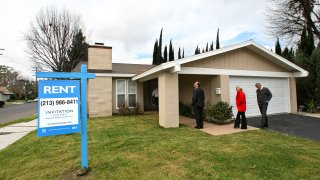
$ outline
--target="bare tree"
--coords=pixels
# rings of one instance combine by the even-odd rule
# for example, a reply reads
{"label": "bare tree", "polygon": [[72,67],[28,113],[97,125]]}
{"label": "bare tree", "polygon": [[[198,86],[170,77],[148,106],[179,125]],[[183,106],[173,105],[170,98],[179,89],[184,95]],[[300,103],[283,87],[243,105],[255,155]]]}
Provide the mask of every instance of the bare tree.
{"label": "bare tree", "polygon": [[11,67],[3,65],[0,65],[0,86],[8,86],[8,85],[16,80],[18,76],[18,72],[17,72]]}
{"label": "bare tree", "polygon": [[290,40],[297,41],[301,34],[304,26],[309,33],[313,33],[318,40],[320,39],[320,11],[319,0],[268,0],[272,3],[267,9],[267,13],[266,15],[268,23],[267,28],[268,34],[274,37],[279,36],[285,39]]}
{"label": "bare tree", "polygon": [[42,9],[36,17],[34,21],[31,22],[31,30],[25,35],[25,39],[27,42],[27,52],[31,57],[36,65],[42,70],[51,70],[57,72],[66,71],[65,65],[68,61],[68,57],[67,52],[72,42],[74,35],[80,30],[82,25],[80,16],[71,13],[65,9],[60,11],[54,7],[47,7],[49,8]]}

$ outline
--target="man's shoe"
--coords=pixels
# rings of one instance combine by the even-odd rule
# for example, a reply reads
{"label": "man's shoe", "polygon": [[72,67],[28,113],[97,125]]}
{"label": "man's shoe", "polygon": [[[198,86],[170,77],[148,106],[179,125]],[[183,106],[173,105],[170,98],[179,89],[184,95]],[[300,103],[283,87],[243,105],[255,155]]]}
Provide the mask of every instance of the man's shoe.
{"label": "man's shoe", "polygon": [[241,127],[241,129],[247,129],[247,127]]}
{"label": "man's shoe", "polygon": [[198,129],[200,127],[197,126],[193,127]]}

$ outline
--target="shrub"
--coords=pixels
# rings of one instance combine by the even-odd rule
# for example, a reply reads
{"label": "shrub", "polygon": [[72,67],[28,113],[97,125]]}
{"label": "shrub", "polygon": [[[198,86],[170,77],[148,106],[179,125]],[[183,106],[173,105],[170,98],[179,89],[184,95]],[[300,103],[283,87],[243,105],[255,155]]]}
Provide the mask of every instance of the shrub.
{"label": "shrub", "polygon": [[307,104],[307,112],[312,113],[318,112],[317,111],[317,104],[315,100],[314,99],[310,100]]}
{"label": "shrub", "polygon": [[134,108],[129,108],[127,105],[126,106],[124,102],[119,108],[118,112],[120,116],[121,115],[127,116],[132,115],[136,115],[143,114],[140,108],[139,103],[136,103],[136,107]]}
{"label": "shrub", "polygon": [[210,121],[225,122],[227,120],[231,119],[233,116],[232,110],[232,106],[231,106],[226,102],[219,101],[216,105],[212,105],[208,103],[207,104],[207,110],[206,108],[207,117],[210,118],[210,117],[214,119],[208,119],[209,123]]}
{"label": "shrub", "polygon": [[194,115],[193,109],[191,105],[187,105],[180,101],[179,104],[179,113],[180,115],[192,118],[196,117]]}

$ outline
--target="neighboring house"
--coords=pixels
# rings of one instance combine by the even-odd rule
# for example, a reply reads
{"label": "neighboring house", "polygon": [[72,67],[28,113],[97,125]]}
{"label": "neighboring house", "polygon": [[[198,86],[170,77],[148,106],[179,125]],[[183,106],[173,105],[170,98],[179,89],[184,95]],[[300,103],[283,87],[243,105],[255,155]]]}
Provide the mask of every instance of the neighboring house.
{"label": "neighboring house", "polygon": [[[112,63],[112,48],[103,46],[89,46],[88,55],[88,70],[97,74],[97,78],[89,81],[88,94],[89,112],[89,116],[95,117],[102,116],[108,116],[118,112],[118,108],[124,103],[130,107],[134,107],[137,102],[141,110],[154,110],[155,105],[151,104],[151,99],[152,91],[158,87],[159,95],[159,122],[162,127],[179,127],[179,100],[187,104],[191,104],[193,85],[194,81],[200,81],[206,97],[206,101],[214,104],[219,101],[225,101],[235,107],[236,86],[240,84],[247,96],[247,116],[256,116],[260,114],[256,100],[255,83],[259,82],[264,86],[268,87],[272,93],[273,97],[268,108],[268,114],[285,113],[293,113],[297,111],[296,88],[296,83],[295,78],[308,76],[308,72],[278,55],[250,40],[245,42],[229,46],[208,52],[165,63],[154,67],[150,65],[120,64]],[[237,108],[233,108],[234,115]]]}
{"label": "neighboring house", "polygon": [[10,100],[10,97],[13,93],[8,90],[5,86],[0,86],[0,108],[3,108],[5,104],[5,103],[9,98]]}

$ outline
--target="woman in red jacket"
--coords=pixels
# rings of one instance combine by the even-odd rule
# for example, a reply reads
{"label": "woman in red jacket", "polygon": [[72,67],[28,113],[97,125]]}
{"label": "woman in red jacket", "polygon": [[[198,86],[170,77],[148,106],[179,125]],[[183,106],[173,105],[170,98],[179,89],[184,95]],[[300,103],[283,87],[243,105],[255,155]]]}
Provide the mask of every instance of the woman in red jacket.
{"label": "woman in red jacket", "polygon": [[[234,124],[234,128],[239,128],[241,122],[241,128],[242,129],[247,129],[247,123],[245,115],[246,107],[246,96],[245,94],[239,86],[236,87],[237,92],[236,99],[236,104],[238,111],[236,119]],[[241,121],[240,120],[240,115],[241,117]]]}

